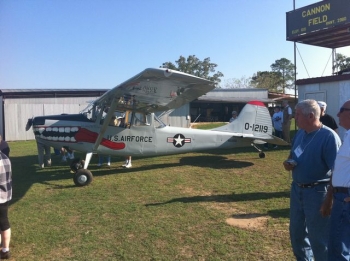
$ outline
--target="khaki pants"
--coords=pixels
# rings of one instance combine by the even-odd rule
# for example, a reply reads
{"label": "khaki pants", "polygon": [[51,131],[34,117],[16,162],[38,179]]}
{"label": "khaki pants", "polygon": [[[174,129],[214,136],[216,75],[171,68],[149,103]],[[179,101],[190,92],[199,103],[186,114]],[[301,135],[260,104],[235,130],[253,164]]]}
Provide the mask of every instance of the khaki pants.
{"label": "khaki pants", "polygon": [[[51,147],[43,144],[44,143],[41,143],[37,142],[38,156],[38,162],[40,167],[43,168],[45,163],[49,166],[51,165]],[[45,159],[45,162],[44,161]]]}

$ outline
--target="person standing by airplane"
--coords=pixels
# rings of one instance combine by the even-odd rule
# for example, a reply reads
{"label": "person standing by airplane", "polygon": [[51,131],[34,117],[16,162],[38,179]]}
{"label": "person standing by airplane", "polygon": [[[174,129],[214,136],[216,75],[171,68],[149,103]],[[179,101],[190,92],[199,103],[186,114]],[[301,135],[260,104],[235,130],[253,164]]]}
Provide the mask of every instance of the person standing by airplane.
{"label": "person standing by airplane", "polygon": [[290,197],[290,238],[293,252],[297,260],[308,260],[327,261],[327,244],[329,233],[329,217],[324,217],[320,211],[326,196],[331,174],[337,152],[341,144],[339,136],[332,130],[319,121],[320,113],[320,108],[315,100],[304,100],[297,104],[295,110],[295,117],[296,123],[299,128],[293,140],[290,154],[287,160],[283,162],[284,168],[288,171],[292,171],[292,179]]}
{"label": "person standing by airplane", "polygon": [[131,168],[132,167],[131,160],[132,157],[131,156],[127,156],[125,159],[125,162],[122,166],[122,167],[127,168]]}
{"label": "person standing by airplane", "polygon": [[12,172],[11,163],[8,157],[4,153],[0,152],[0,211],[0,224],[1,244],[2,248],[0,254],[0,259],[10,259],[10,246],[11,232],[11,228],[8,217],[8,210],[9,202],[12,198]]}
{"label": "person standing by airplane", "polygon": [[327,104],[326,103],[322,101],[318,101],[319,107],[320,105],[321,113],[320,120],[322,123],[323,124],[327,126],[333,130],[337,133],[338,133],[338,126],[334,118],[330,115],[326,113]]}
{"label": "person standing by airplane", "polygon": [[1,134],[0,136],[0,151],[4,153],[7,157],[9,157],[10,149],[8,144],[4,139],[3,141]]}
{"label": "person standing by airplane", "polygon": [[238,116],[237,112],[236,111],[232,111],[232,116],[229,121],[230,123],[235,120]]}
{"label": "person standing by airplane", "polygon": [[285,100],[282,102],[283,112],[283,117],[282,126],[283,138],[286,142],[291,143],[290,136],[290,130],[292,115],[292,110],[290,106],[289,105],[287,100]]}
{"label": "person standing by airplane", "polygon": [[[104,157],[103,155],[99,155],[99,161],[97,166],[100,167],[101,167],[103,163],[103,159]],[[111,157],[109,154],[107,157],[107,166],[110,167],[111,163]]]}
{"label": "person standing by airplane", "polygon": [[[274,109],[274,113],[272,117],[272,119],[274,130],[275,136],[282,139],[282,131],[283,117],[283,113],[281,111],[279,106],[276,106]],[[277,148],[277,145],[276,145],[272,148]]]}
{"label": "person standing by airplane", "polygon": [[346,132],[344,136],[343,143],[336,157],[332,176],[331,185],[327,195],[327,199],[325,203],[325,207],[321,210],[323,215],[327,217],[330,213],[330,227],[329,232],[330,232],[328,244],[328,261],[339,260],[350,260],[350,179],[350,99],[343,104],[343,105],[337,115],[339,119],[339,125],[346,129]]}
{"label": "person standing by airplane", "polygon": [[74,151],[69,148],[68,146],[65,146],[61,148],[62,162],[67,162],[67,159],[74,159]]}
{"label": "person standing by airplane", "polygon": [[42,143],[38,141],[37,142],[38,157],[39,167],[44,169],[45,165],[50,167],[51,165],[51,147]]}

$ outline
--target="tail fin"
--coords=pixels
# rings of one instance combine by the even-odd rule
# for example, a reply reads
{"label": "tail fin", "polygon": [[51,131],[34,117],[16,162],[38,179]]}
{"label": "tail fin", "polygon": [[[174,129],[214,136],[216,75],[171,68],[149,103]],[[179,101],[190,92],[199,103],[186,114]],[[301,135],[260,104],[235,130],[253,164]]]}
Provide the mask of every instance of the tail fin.
{"label": "tail fin", "polygon": [[272,135],[273,130],[271,116],[268,110],[264,104],[260,101],[249,101],[244,107],[237,118],[232,122],[224,126],[213,129],[211,130],[216,131],[231,132],[234,136],[246,138],[250,138],[254,140],[258,140],[271,143],[271,144],[284,145],[289,145],[285,141],[279,138]]}

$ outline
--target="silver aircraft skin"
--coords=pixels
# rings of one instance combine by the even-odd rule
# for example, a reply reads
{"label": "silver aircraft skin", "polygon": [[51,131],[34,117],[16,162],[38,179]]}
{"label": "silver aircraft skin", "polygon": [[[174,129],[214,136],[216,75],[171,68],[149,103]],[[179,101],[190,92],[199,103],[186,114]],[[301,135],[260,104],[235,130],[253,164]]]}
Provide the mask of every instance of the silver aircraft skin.
{"label": "silver aircraft skin", "polygon": [[[112,89],[90,104],[89,108],[78,114],[64,115],[39,116],[28,120],[27,131],[32,125],[36,141],[57,148],[66,146],[73,150],[85,152],[86,156],[85,161],[74,160],[71,166],[75,173],[73,179],[76,186],[85,186],[92,182],[92,173],[87,169],[93,154],[125,156],[151,156],[175,154],[211,149],[253,146],[259,150],[259,156],[264,158],[264,153],[254,145],[267,142],[278,145],[287,145],[284,141],[272,135],[272,124],[269,112],[263,103],[259,101],[252,101],[246,104],[236,120],[224,126],[208,130],[204,130],[166,126],[155,114],[155,112],[175,109],[191,101],[213,89],[215,85],[210,81],[187,74],[167,69],[160,68],[156,69],[147,69],[125,82]],[[125,123],[121,123],[121,117],[117,117],[123,115]]]}

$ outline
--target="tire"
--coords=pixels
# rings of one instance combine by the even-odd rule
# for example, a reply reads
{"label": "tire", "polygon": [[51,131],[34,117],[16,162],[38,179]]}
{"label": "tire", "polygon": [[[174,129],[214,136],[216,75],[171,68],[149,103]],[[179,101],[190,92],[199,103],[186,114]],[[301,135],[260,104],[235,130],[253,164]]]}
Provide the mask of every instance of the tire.
{"label": "tire", "polygon": [[93,180],[93,176],[91,172],[89,170],[85,169],[78,169],[76,173],[74,175],[73,180],[75,184],[75,185],[80,187],[89,185],[92,181]]}

